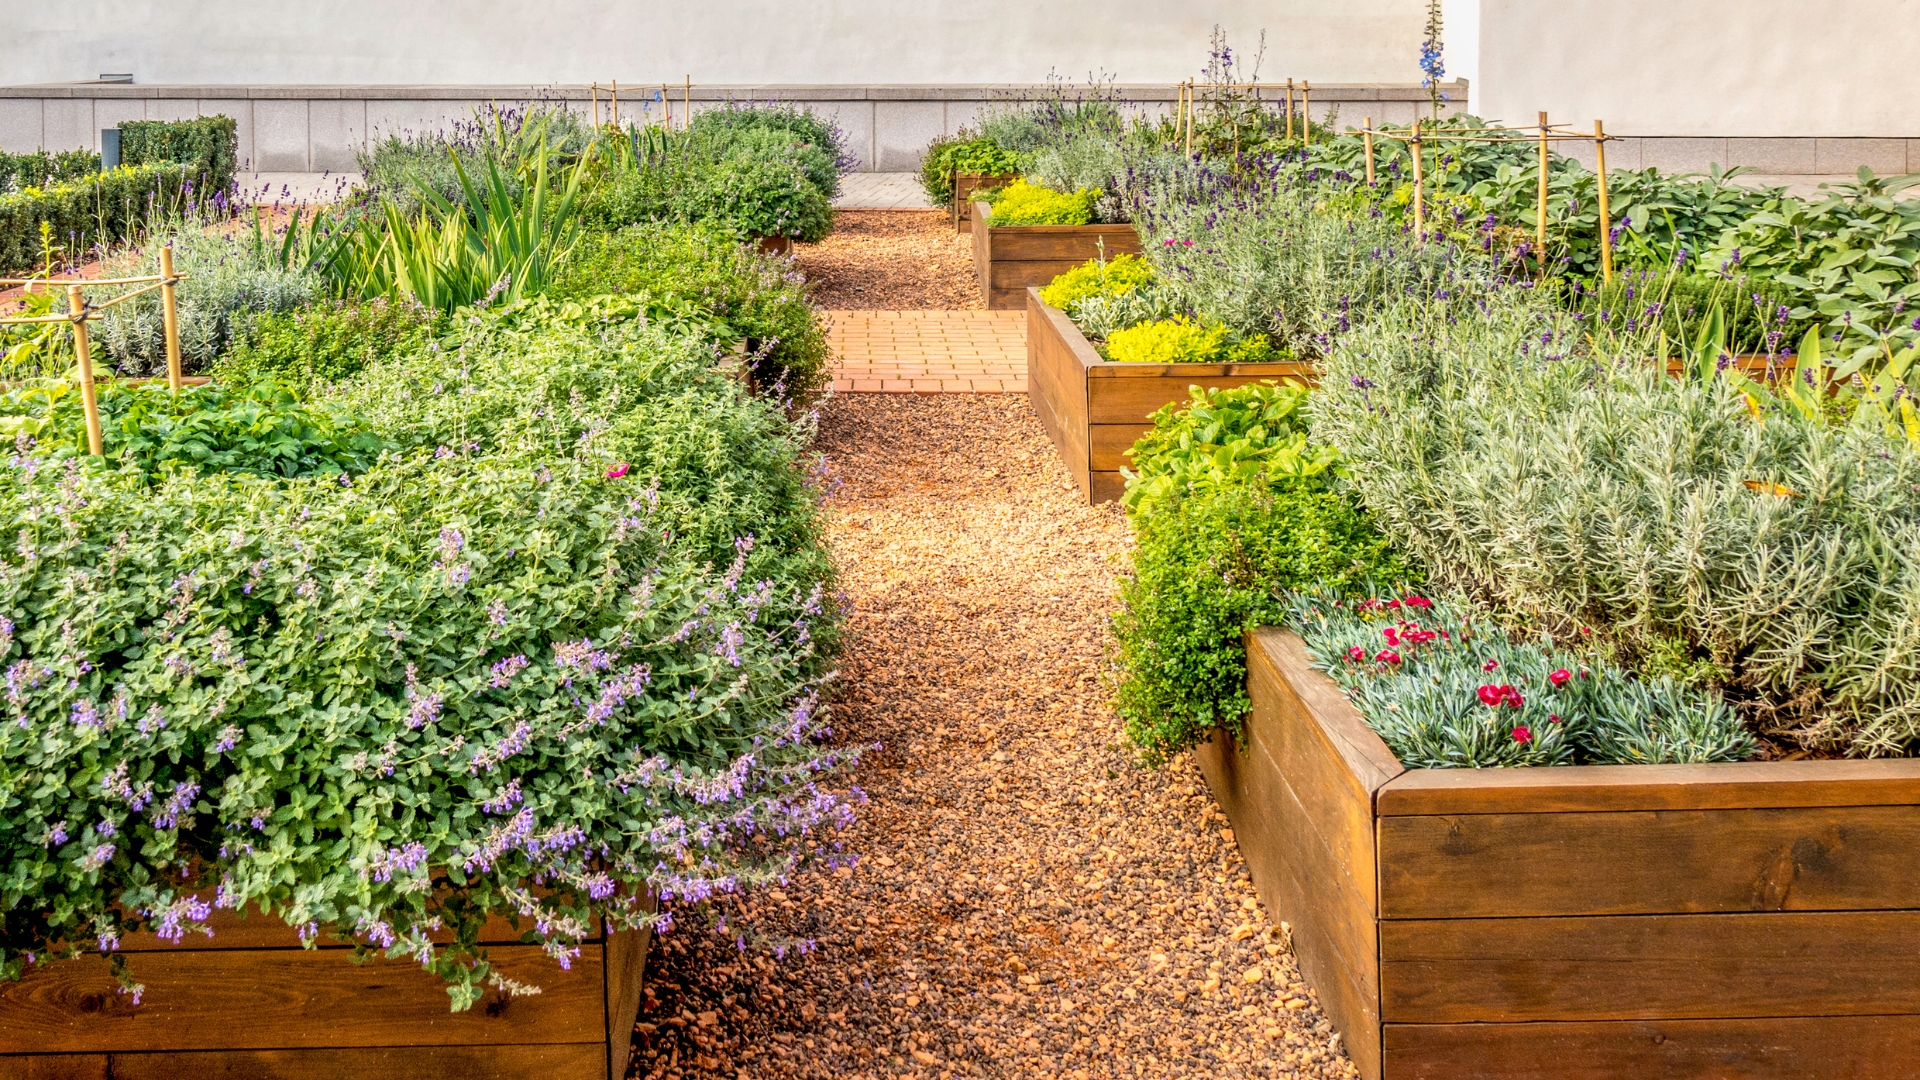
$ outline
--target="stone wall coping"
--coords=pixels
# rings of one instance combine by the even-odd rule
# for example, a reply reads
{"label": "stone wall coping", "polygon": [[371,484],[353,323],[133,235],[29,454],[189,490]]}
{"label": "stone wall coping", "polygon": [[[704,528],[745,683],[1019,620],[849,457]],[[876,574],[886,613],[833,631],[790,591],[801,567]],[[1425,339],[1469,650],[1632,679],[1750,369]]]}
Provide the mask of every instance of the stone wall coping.
{"label": "stone wall coping", "polygon": [[[458,100],[532,101],[543,100],[590,101],[594,92],[580,84],[522,85],[366,85],[135,84],[82,82],[32,85],[0,86],[0,98],[73,99]],[[1111,94],[1130,102],[1174,102],[1178,94],[1172,85],[1138,84],[1060,88],[1043,84],[999,84],[929,85],[903,84],[821,85],[694,85],[691,94],[695,101],[753,100],[830,101],[987,101],[999,99],[1028,99],[1058,93],[1073,99]],[[1327,84],[1312,85],[1313,98],[1324,101],[1426,101],[1429,91],[1415,84]],[[623,101],[631,88],[635,96],[660,87],[660,83],[623,86]],[[1447,94],[1464,101],[1465,79],[1446,85]],[[668,83],[669,94],[679,100],[684,84]]]}

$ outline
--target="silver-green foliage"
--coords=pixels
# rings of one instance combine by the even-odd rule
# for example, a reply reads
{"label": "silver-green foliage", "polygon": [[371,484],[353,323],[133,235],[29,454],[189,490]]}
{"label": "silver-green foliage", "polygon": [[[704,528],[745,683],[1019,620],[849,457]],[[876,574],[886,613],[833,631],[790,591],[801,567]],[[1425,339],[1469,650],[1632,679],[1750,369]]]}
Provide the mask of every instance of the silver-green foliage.
{"label": "silver-green foliage", "polygon": [[1759,719],[1804,741],[1862,753],[1901,752],[1920,734],[1920,457],[1881,433],[1758,408],[1732,380],[1710,373],[1680,380],[1665,375],[1655,343],[1624,341],[1595,353],[1573,317],[1523,285],[1472,287],[1458,282],[1444,298],[1419,295],[1391,305],[1335,341],[1313,409],[1313,437],[1339,447],[1350,464],[1350,479],[1387,530],[1445,582],[1546,621],[1603,627],[1630,649],[1675,637],[1732,673],[1736,682],[1778,701],[1817,689],[1819,708]]}
{"label": "silver-green foliage", "polygon": [[1430,768],[1539,766],[1569,764],[1686,763],[1741,760],[1753,755],[1756,745],[1736,715],[1714,694],[1684,688],[1668,680],[1638,681],[1616,667],[1559,649],[1552,641],[1516,641],[1491,622],[1457,605],[1414,597],[1384,601],[1343,602],[1328,596],[1295,598],[1291,623],[1302,635],[1314,660],[1337,681],[1405,766]]}

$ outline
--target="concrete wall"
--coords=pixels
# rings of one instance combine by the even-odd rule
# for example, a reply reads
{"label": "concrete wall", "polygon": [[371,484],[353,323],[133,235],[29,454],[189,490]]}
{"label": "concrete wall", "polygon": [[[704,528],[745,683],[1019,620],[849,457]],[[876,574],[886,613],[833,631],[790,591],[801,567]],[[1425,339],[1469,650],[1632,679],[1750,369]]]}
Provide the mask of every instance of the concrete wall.
{"label": "concrete wall", "polygon": [[[385,134],[446,129],[494,101],[508,105],[530,100],[560,101],[584,112],[591,107],[588,92],[577,87],[493,86],[228,86],[87,84],[70,86],[0,87],[0,150],[98,148],[98,131],[132,119],[173,119],[224,113],[237,119],[241,157],[252,172],[350,171],[356,168],[355,152]],[[790,100],[838,122],[867,171],[917,170],[922,152],[931,139],[973,123],[982,110],[1046,92],[1046,86],[698,86],[691,92],[695,111],[733,100]],[[1406,124],[1427,97],[1417,86],[1314,85],[1312,103],[1317,120],[1336,112],[1341,123],[1358,124],[1364,115],[1386,123]],[[1173,104],[1173,88],[1159,85],[1113,87],[1143,112],[1164,113]],[[625,101],[621,119],[659,116],[660,105]],[[681,90],[671,94],[676,123],[684,111]]]}
{"label": "concrete wall", "polygon": [[1914,92],[1913,71],[1920,55],[1920,0],[1846,0],[1824,3],[1789,0],[1478,0],[1478,38],[1473,44],[1472,111],[1491,119],[1530,125],[1539,109],[1584,128],[1602,118],[1610,132],[1705,139],[1728,145],[1765,137],[1803,137],[1769,171],[1835,171],[1812,166],[1816,139],[1827,141],[1830,161],[1877,156],[1890,165],[1897,154],[1893,142],[1849,152],[1836,140],[1920,136],[1920,100]]}
{"label": "concrete wall", "polygon": [[1218,0],[1204,4],[1151,0],[725,0],[678,4],[559,0],[530,4],[504,0],[345,0],[292,4],[237,0],[69,0],[61,4],[11,4],[0,40],[0,80],[13,84],[93,80],[103,73],[132,73],[138,83],[443,85],[633,80],[803,84],[1040,82],[1054,72],[1074,80],[1099,72],[1133,83],[1173,83],[1205,66],[1211,27],[1221,23],[1238,49],[1251,50],[1261,29],[1269,31],[1268,74],[1330,82],[1396,82],[1413,80],[1422,13],[1419,0]]}

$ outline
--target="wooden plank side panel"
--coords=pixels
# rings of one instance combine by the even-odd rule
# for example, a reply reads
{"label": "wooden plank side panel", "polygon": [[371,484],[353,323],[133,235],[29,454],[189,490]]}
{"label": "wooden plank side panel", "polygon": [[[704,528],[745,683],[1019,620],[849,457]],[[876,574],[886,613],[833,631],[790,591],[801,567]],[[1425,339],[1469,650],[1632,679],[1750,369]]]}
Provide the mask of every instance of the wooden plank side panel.
{"label": "wooden plank side panel", "polygon": [[[118,1053],[111,1056],[112,1080],[391,1080],[417,1080],[422,1077],[444,1077],[465,1080],[596,1080],[604,1074],[604,1045],[598,1042],[492,1046],[293,1049],[166,1053]],[[0,1063],[0,1078],[8,1074]]]}
{"label": "wooden plank side panel", "polygon": [[1502,919],[1386,920],[1380,925],[1382,1016],[1391,1023],[1492,1023],[1520,1021],[1717,1019],[1730,1017],[1841,1016],[1869,1013],[1920,1013],[1920,911]]}
{"label": "wooden plank side panel", "polygon": [[1629,765],[1483,770],[1409,770],[1380,792],[1379,811],[1382,816],[1494,813],[1533,813],[1892,805],[1920,803],[1920,759],[1723,763],[1696,765]]}
{"label": "wooden plank side panel", "polygon": [[626,1074],[634,1027],[643,996],[645,962],[650,945],[651,930],[610,933],[603,942],[605,981],[605,1062],[608,1080],[623,1080]]}
{"label": "wooden plank side panel", "polygon": [[112,1080],[113,1075],[110,1056],[103,1054],[0,1056],[0,1080]]}
{"label": "wooden plank side panel", "polygon": [[1133,462],[1126,454],[1138,440],[1152,430],[1151,424],[1096,424],[1089,426],[1089,447],[1090,467],[1097,471],[1117,472],[1122,468],[1133,468]]}
{"label": "wooden plank side panel", "polygon": [[1352,892],[1336,869],[1337,861],[1288,784],[1266,741],[1272,724],[1266,719],[1250,719],[1247,752],[1236,749],[1230,736],[1218,731],[1195,755],[1215,797],[1233,825],[1236,842],[1271,917],[1292,923],[1292,948],[1303,975],[1317,991],[1323,1009],[1341,1033],[1348,1052],[1364,1080],[1379,1080],[1379,1024],[1375,925],[1365,899]]}
{"label": "wooden plank side panel", "polygon": [[[1089,422],[1095,424],[1117,424],[1144,423],[1148,416],[1169,402],[1186,402],[1190,396],[1190,387],[1196,385],[1220,389],[1232,388],[1271,379],[1291,377],[1279,372],[1263,372],[1256,369],[1271,367],[1292,369],[1295,365],[1230,365],[1238,373],[1231,375],[1211,375],[1185,370],[1189,365],[1136,365],[1125,363],[1108,363],[1089,377]],[[1135,367],[1170,368],[1172,373],[1153,378],[1124,376],[1114,374]],[[1193,368],[1221,368],[1229,365],[1192,365]]]}
{"label": "wooden plank side panel", "polygon": [[1389,1080],[1838,1080],[1910,1080],[1920,1055],[1920,1015],[1838,1017],[1779,1017],[1758,1019],[1435,1025],[1387,1024],[1384,1033],[1384,1071]]}
{"label": "wooden plank side panel", "polygon": [[1003,304],[997,304],[988,280],[992,256],[991,245],[991,232],[985,224],[985,219],[990,210],[984,203],[974,202],[973,207],[972,232],[974,266],[983,302],[990,308],[1011,306]]}
{"label": "wooden plank side panel", "polygon": [[1089,505],[1119,500],[1124,493],[1126,480],[1118,471],[1094,471],[1089,474]]}
{"label": "wooden plank side panel", "polygon": [[1040,303],[1036,290],[1026,290],[1029,395],[1034,398],[1043,423],[1084,496],[1090,496],[1091,489],[1088,466],[1084,363],[1063,331],[1072,327],[1063,314]]}
{"label": "wooden plank side panel", "polygon": [[993,228],[993,254],[996,261],[1038,261],[1061,262],[1076,266],[1104,255],[1109,259],[1119,254],[1138,254],[1141,250],[1137,234],[1132,225],[1114,226],[1001,226]]}
{"label": "wooden plank side panel", "polygon": [[1085,261],[1061,260],[1008,259],[997,252],[990,265],[989,283],[994,289],[1009,288],[1044,287],[1051,284],[1055,278]]}
{"label": "wooden plank side panel", "polygon": [[564,973],[536,946],[501,946],[489,951],[504,976],[543,988],[538,995],[503,1000],[492,997],[466,1012],[452,1014],[442,980],[410,963],[383,959],[356,966],[339,950],[198,951],[144,954],[133,959],[132,974],[147,987],[143,1004],[136,1008],[118,989],[102,956],[52,962],[15,983],[0,983],[0,1054],[137,1050],[191,1050],[311,1047],[511,1044],[529,1042],[593,1042],[605,1059],[604,978],[601,950],[589,947]]}
{"label": "wooden plank side panel", "polygon": [[1465,918],[1833,910],[1907,910],[1920,908],[1920,876],[1911,872],[1913,851],[1920,849],[1920,805],[1799,808],[1381,817],[1379,824],[1381,915],[1385,918]]}

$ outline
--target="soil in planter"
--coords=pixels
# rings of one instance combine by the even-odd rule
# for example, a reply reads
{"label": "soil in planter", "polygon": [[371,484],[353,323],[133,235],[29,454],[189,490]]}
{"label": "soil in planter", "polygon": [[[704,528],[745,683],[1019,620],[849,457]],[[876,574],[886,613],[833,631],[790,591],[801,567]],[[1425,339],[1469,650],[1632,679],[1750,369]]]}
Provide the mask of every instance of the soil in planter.
{"label": "soil in planter", "polygon": [[812,285],[815,302],[829,310],[977,309],[982,306],[973,274],[970,237],[957,235],[945,210],[844,210],[837,212],[832,233],[819,244],[795,244],[797,266]]}
{"label": "soil in planter", "polygon": [[779,960],[739,950],[688,916],[655,946],[630,1077],[994,1077],[1351,1077],[1351,1064],[1330,1049],[1331,1031],[1300,981],[1279,929],[1266,922],[1229,835],[1190,759],[1153,773],[1134,766],[1108,704],[1106,619],[1131,535],[1117,506],[1079,506],[1069,477],[1023,398],[848,394],[828,403],[820,444],[840,485],[831,502],[831,538],[853,613],[834,726],[845,741],[882,743],[855,778],[871,797],[848,840],[859,868],[800,880],[759,897],[748,921],[767,931],[817,941],[815,953]]}

